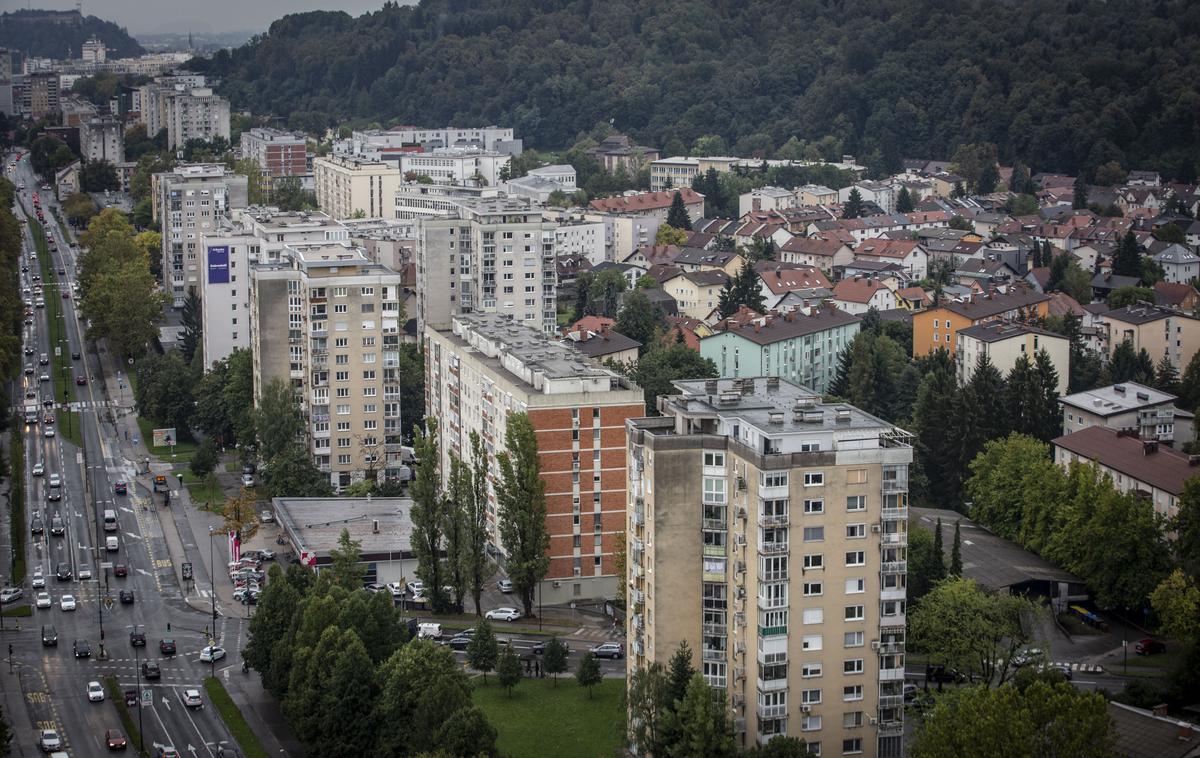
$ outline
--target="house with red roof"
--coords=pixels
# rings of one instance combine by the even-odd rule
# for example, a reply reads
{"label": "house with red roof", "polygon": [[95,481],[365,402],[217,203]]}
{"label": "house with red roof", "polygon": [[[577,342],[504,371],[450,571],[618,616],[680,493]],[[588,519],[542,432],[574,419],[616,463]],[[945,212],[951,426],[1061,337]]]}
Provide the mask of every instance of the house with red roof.
{"label": "house with red roof", "polygon": [[918,240],[897,240],[871,239],[860,244],[853,250],[853,258],[859,260],[871,260],[895,262],[900,265],[915,279],[923,279],[927,275],[928,265],[928,253]]}
{"label": "house with red roof", "polygon": [[822,299],[828,296],[832,288],[829,279],[816,267],[770,261],[761,261],[754,265],[760,280],[760,291],[764,299],[764,305],[768,310],[776,308],[791,294],[795,293],[806,299]]}
{"label": "house with red roof", "polygon": [[1161,281],[1154,284],[1155,304],[1162,306],[1189,313],[1194,313],[1200,304],[1200,293],[1189,283],[1174,283]]}
{"label": "house with red roof", "polygon": [[832,301],[843,311],[853,314],[864,314],[872,307],[880,310],[890,310],[897,307],[895,295],[887,286],[873,278],[860,276],[856,276],[839,281],[833,290]]}
{"label": "house with red roof", "polygon": [[844,240],[828,237],[794,237],[779,247],[778,258],[782,262],[811,266],[827,271],[832,271],[834,266],[846,265],[854,259],[853,249]]}
{"label": "house with red roof", "polygon": [[689,188],[683,188],[654,192],[630,192],[617,196],[592,200],[588,207],[595,212],[655,217],[665,222],[675,194],[681,195],[690,219],[696,221],[704,216],[704,196]]}

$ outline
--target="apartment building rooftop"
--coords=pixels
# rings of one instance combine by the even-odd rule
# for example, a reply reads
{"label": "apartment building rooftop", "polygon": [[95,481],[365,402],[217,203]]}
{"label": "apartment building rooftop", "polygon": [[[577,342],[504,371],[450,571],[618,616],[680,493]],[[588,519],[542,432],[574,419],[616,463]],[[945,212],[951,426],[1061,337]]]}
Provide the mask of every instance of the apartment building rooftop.
{"label": "apartment building rooftop", "polygon": [[1059,398],[1060,403],[1080,408],[1099,416],[1117,415],[1145,407],[1156,406],[1176,400],[1176,396],[1133,382],[1126,382],[1075,393]]}
{"label": "apartment building rooftop", "polygon": [[163,174],[172,175],[182,179],[203,178],[213,178],[222,177],[229,173],[224,165],[220,164],[201,164],[189,164],[179,165]]}
{"label": "apartment building rooftop", "polygon": [[334,228],[342,228],[344,224],[319,211],[280,211],[277,207],[267,206],[250,206],[237,213],[239,218],[256,222],[266,231],[277,229],[292,231],[325,227]]}
{"label": "apartment building rooftop", "polygon": [[1062,338],[1063,335],[1042,328],[1019,322],[1005,322],[990,322],[979,324],[958,330],[958,334],[970,337],[980,341],[990,343],[1028,334],[1034,334],[1058,338]]}

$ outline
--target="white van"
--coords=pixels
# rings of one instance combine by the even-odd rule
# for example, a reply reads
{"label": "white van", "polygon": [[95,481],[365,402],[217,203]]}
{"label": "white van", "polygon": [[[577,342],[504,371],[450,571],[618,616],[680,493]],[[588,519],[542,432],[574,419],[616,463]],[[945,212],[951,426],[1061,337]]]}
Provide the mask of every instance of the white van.
{"label": "white van", "polygon": [[119,541],[117,536],[107,536],[105,542],[107,552],[115,552],[119,550]]}
{"label": "white van", "polygon": [[418,639],[424,639],[438,640],[442,635],[442,628],[440,623],[430,622],[428,623],[420,623],[418,626]]}
{"label": "white van", "polygon": [[115,510],[107,509],[103,513],[103,525],[104,531],[109,532],[118,531],[118,524]]}

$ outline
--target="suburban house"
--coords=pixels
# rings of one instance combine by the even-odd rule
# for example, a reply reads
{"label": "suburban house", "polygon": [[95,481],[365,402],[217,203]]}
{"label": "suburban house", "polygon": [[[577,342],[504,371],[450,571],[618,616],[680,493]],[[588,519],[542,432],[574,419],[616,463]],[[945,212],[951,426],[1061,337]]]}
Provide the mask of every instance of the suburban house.
{"label": "suburban house", "polygon": [[849,264],[854,258],[854,252],[851,247],[839,239],[814,237],[794,237],[779,247],[778,256],[781,261],[817,267],[824,271],[832,271],[835,266]]}
{"label": "suburban house", "polygon": [[1065,468],[1072,462],[1095,463],[1101,472],[1110,475],[1117,490],[1145,495],[1150,499],[1156,512],[1170,519],[1177,514],[1179,501],[1186,481],[1200,473],[1200,456],[1188,455],[1155,440],[1145,440],[1124,431],[1100,426],[1092,426],[1052,440],[1054,461]]}
{"label": "suburban house", "polygon": [[1102,317],[1106,335],[1107,353],[1109,359],[1122,341],[1131,341],[1135,351],[1146,350],[1153,361],[1158,362],[1164,355],[1178,371],[1183,372],[1200,345],[1200,320],[1167,308],[1145,304],[1138,304],[1105,312]]}
{"label": "suburban house", "polygon": [[674,257],[670,263],[684,271],[698,271],[719,270],[731,277],[736,276],[741,270],[744,264],[744,258],[732,251],[713,251],[697,248],[683,247]]}
{"label": "suburban house", "polygon": [[1002,260],[979,258],[971,258],[960,262],[953,274],[960,283],[967,284],[977,282],[985,287],[1002,284],[1012,281],[1017,276],[1017,272],[1010,266]]}
{"label": "suburban house", "polygon": [[682,340],[683,344],[694,350],[699,351],[701,339],[712,334],[713,330],[708,324],[703,321],[685,316],[667,316],[665,320],[668,328],[663,337],[663,343],[668,346]]}
{"label": "suburban house", "polygon": [[1175,406],[1176,396],[1133,382],[1126,382],[1071,394],[1059,399],[1063,406],[1063,429],[1067,434],[1093,426],[1102,426],[1110,429],[1130,431],[1145,440],[1156,440],[1169,444],[1191,442],[1194,438],[1194,414]]}
{"label": "suburban house", "polygon": [[809,314],[799,311],[761,316],[742,326],[732,320],[727,321],[726,330],[701,339],[700,354],[715,363],[720,376],[733,378],[742,377],[777,376],[809,388],[818,393],[826,393],[836,374],[839,355],[850,343],[858,331],[861,317],[831,307],[813,309]]}
{"label": "suburban house", "polygon": [[637,280],[648,271],[645,266],[626,263],[619,263],[612,261],[605,261],[592,267],[590,274],[597,275],[608,269],[616,269],[626,280],[628,289],[633,289],[636,285]]}
{"label": "suburban house", "polygon": [[918,286],[895,288],[896,308],[908,311],[917,311],[931,306],[933,302],[932,296],[924,289]]}
{"label": "suburban house", "polygon": [[881,282],[870,277],[856,276],[842,280],[834,286],[832,300],[841,309],[852,314],[865,314],[872,306],[878,310],[889,310],[897,307],[894,292]]}
{"label": "suburban house", "polygon": [[1171,283],[1188,283],[1200,276],[1200,257],[1183,245],[1173,243],[1152,257],[1163,269],[1165,281]]}
{"label": "suburban house", "polygon": [[977,367],[981,356],[986,355],[1001,374],[1007,376],[1016,365],[1023,355],[1032,363],[1040,350],[1046,352],[1058,375],[1057,392],[1060,396],[1066,392],[1069,376],[1070,340],[1062,335],[1037,327],[1017,322],[992,321],[958,330],[955,357],[958,378],[961,384],[970,381]]}
{"label": "suburban house", "polygon": [[1157,282],[1153,287],[1156,305],[1167,307],[1193,314],[1200,305],[1200,293],[1189,283],[1181,283]]}
{"label": "suburban house", "polygon": [[973,296],[968,299],[943,301],[939,305],[913,314],[913,357],[928,355],[940,348],[946,348],[953,356],[957,343],[955,335],[959,330],[975,325],[992,321],[1015,321],[1047,316],[1049,297],[1024,286],[1013,286],[1004,291],[995,290]]}
{"label": "suburban house", "polygon": [[1110,273],[1096,273],[1091,283],[1094,298],[1098,300],[1106,300],[1109,294],[1114,291],[1126,287],[1135,287],[1140,286],[1140,277],[1132,276],[1117,275]]}
{"label": "suburban house", "polygon": [[791,293],[800,293],[807,297],[827,297],[832,286],[827,277],[818,269],[812,266],[799,266],[768,261],[761,261],[754,265],[760,280],[760,290],[764,300],[764,307],[768,310],[779,308],[782,301]]}
{"label": "suburban house", "polygon": [[720,270],[685,271],[665,281],[662,286],[664,291],[675,299],[679,315],[686,316],[701,320],[705,319],[718,305],[720,294],[730,277]]}
{"label": "suburban house", "polygon": [[900,265],[915,279],[922,279],[927,275],[928,255],[918,240],[895,240],[873,239],[862,243],[854,249],[854,258],[858,260],[873,260],[894,262]]}
{"label": "suburban house", "polygon": [[659,151],[655,148],[642,145],[636,145],[631,138],[621,133],[608,136],[588,152],[601,163],[605,170],[611,173],[615,172],[619,169],[625,169],[628,173],[633,174],[645,163],[659,159]]}

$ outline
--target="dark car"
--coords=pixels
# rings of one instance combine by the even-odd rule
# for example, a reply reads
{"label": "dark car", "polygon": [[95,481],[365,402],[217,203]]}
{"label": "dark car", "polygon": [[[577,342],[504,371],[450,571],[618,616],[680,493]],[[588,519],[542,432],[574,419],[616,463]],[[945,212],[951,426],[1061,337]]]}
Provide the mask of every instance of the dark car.
{"label": "dark car", "polygon": [[69,581],[72,577],[72,571],[69,563],[62,562],[57,565],[56,574],[56,578],[60,581]]}
{"label": "dark car", "polygon": [[91,654],[90,645],[87,640],[75,640],[73,644],[73,652],[75,658],[90,658]]}
{"label": "dark car", "polygon": [[141,674],[144,679],[161,679],[161,669],[158,663],[153,661],[144,661],[141,666]]}
{"label": "dark car", "polygon": [[75,381],[76,385],[80,386],[84,386],[87,384],[87,380],[86,376],[80,375],[75,377]]}
{"label": "dark car", "polygon": [[459,634],[450,639],[448,643],[448,646],[455,650],[466,650],[471,640],[471,636],[467,635]]}
{"label": "dark car", "polygon": [[127,495],[127,485],[124,481],[119,481],[114,484],[114,493],[118,495]]}
{"label": "dark car", "polygon": [[58,642],[57,633],[53,625],[43,625],[42,628],[42,638],[41,636],[43,646],[57,646]]}
{"label": "dark car", "polygon": [[127,740],[123,733],[119,730],[110,728],[105,731],[105,742],[108,749],[113,751],[120,750],[125,750],[127,747]]}
{"label": "dark car", "polygon": [[128,573],[128,569],[126,565],[122,563],[117,563],[113,565],[113,572],[115,577],[126,577]]}
{"label": "dark car", "polygon": [[159,649],[161,654],[166,655],[175,655],[177,651],[176,644],[173,639],[164,639],[160,641]]}
{"label": "dark car", "polygon": [[120,590],[119,595],[120,604],[133,604],[135,600],[134,593],[128,590]]}
{"label": "dark car", "polygon": [[31,522],[31,534],[36,535],[44,534],[44,525],[40,516],[35,516]]}
{"label": "dark car", "polygon": [[[51,534],[55,536],[63,536],[65,533],[65,524],[62,518],[56,515],[52,517],[50,527]],[[56,497],[49,498],[53,500],[59,499]]]}
{"label": "dark car", "polygon": [[1151,655],[1165,652],[1166,647],[1163,642],[1149,638],[1143,638],[1135,643],[1135,650],[1138,655]]}
{"label": "dark car", "polygon": [[144,627],[140,625],[134,625],[131,629],[129,634],[130,644],[133,646],[146,646],[146,637]]}
{"label": "dark car", "polygon": [[75,360],[80,360],[81,356],[82,355],[78,352],[72,352],[72,359]]}

